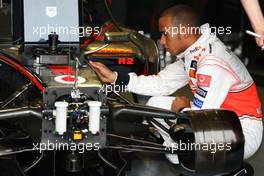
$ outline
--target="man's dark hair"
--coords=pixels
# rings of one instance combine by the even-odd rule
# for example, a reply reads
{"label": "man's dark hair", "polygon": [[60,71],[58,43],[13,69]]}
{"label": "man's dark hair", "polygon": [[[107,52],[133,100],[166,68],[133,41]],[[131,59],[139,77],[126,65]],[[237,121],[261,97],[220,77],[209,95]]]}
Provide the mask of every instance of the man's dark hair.
{"label": "man's dark hair", "polygon": [[161,15],[161,17],[170,16],[171,16],[173,21],[172,22],[173,25],[178,26],[181,24],[182,25],[188,25],[192,27],[199,27],[200,25],[199,17],[197,13],[194,10],[194,9],[189,6],[185,5],[176,5],[174,6],[169,8],[164,11]]}

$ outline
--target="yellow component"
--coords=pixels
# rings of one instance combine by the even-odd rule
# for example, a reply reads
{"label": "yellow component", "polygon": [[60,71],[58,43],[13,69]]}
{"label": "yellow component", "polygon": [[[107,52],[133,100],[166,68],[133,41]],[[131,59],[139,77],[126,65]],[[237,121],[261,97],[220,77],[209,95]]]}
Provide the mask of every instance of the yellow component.
{"label": "yellow component", "polygon": [[81,140],[82,139],[82,135],[81,131],[75,131],[73,135],[73,139],[76,140]]}

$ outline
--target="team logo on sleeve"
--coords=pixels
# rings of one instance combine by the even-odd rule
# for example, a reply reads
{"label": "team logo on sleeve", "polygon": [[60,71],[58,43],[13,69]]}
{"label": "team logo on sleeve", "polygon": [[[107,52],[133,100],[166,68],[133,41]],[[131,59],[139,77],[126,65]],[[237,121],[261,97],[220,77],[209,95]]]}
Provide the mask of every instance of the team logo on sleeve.
{"label": "team logo on sleeve", "polygon": [[196,91],[196,95],[197,94],[202,97],[205,98],[207,94],[207,91],[203,89],[200,87],[198,87]]}
{"label": "team logo on sleeve", "polygon": [[192,60],[191,62],[191,66],[190,67],[196,70],[197,70],[197,61],[196,60]]}
{"label": "team logo on sleeve", "polygon": [[189,71],[189,77],[194,78],[195,78],[196,73],[197,69],[197,61],[193,60],[192,59]]}
{"label": "team logo on sleeve", "polygon": [[201,46],[197,46],[192,49],[190,49],[190,53],[194,53],[201,49],[202,47]]}
{"label": "team logo on sleeve", "polygon": [[[195,58],[193,59],[199,60],[201,58],[206,56],[206,48],[199,48],[199,52],[193,56]],[[194,53],[194,52],[193,51],[193,53]]]}
{"label": "team logo on sleeve", "polygon": [[195,70],[191,69],[189,71],[189,77],[194,78],[195,78],[195,74],[196,74]]}
{"label": "team logo on sleeve", "polygon": [[197,74],[197,84],[198,86],[209,87],[211,82],[211,76],[207,75],[199,74]]}
{"label": "team logo on sleeve", "polygon": [[204,102],[199,99],[195,97],[193,99],[193,103],[196,107],[201,108],[202,108]]}

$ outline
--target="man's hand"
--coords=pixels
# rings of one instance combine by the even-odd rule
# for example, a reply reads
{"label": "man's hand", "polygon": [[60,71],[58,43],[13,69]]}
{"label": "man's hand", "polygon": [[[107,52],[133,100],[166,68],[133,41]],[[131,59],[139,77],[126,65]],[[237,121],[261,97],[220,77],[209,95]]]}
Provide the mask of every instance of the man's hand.
{"label": "man's hand", "polygon": [[171,108],[172,111],[178,112],[182,109],[185,108],[190,107],[190,101],[187,97],[183,96],[176,96],[172,103]]}
{"label": "man's hand", "polygon": [[249,18],[251,24],[254,30],[254,32],[261,36],[261,38],[256,38],[256,42],[259,47],[263,47],[264,41],[264,19],[263,15],[259,1],[260,0],[240,0]]}
{"label": "man's hand", "polygon": [[99,62],[95,62],[89,61],[90,66],[92,67],[98,76],[100,80],[104,83],[113,83],[116,79],[116,73],[113,71],[112,71],[107,67],[103,64]]}
{"label": "man's hand", "polygon": [[262,28],[258,28],[254,30],[255,32],[256,33],[262,37],[260,38],[256,38],[256,42],[259,47],[263,47],[264,45],[264,25],[262,26],[260,27]]}

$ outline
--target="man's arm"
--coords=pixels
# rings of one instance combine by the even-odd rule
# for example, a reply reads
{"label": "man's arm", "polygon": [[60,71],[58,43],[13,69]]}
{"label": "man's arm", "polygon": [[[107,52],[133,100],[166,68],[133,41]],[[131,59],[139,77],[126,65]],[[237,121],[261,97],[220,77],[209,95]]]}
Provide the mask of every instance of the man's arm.
{"label": "man's arm", "polygon": [[[128,91],[139,94],[152,96],[156,96],[167,95],[171,94],[188,83],[189,78],[184,69],[184,65],[181,61],[177,61],[167,67],[156,75],[145,76],[143,75],[138,76],[134,73],[130,73],[127,75],[121,75],[121,73],[117,74],[109,69],[101,63],[95,62],[89,62],[94,69],[101,80],[105,83],[112,83],[116,81],[118,84],[123,84],[123,86],[127,85]],[[120,78],[125,82],[121,83]]]}
{"label": "man's arm", "polygon": [[256,39],[257,44],[261,47],[264,45],[264,19],[263,14],[261,10],[260,5],[258,1],[259,0],[241,0],[241,2],[248,16],[252,26],[255,32],[263,37],[262,39]]}

